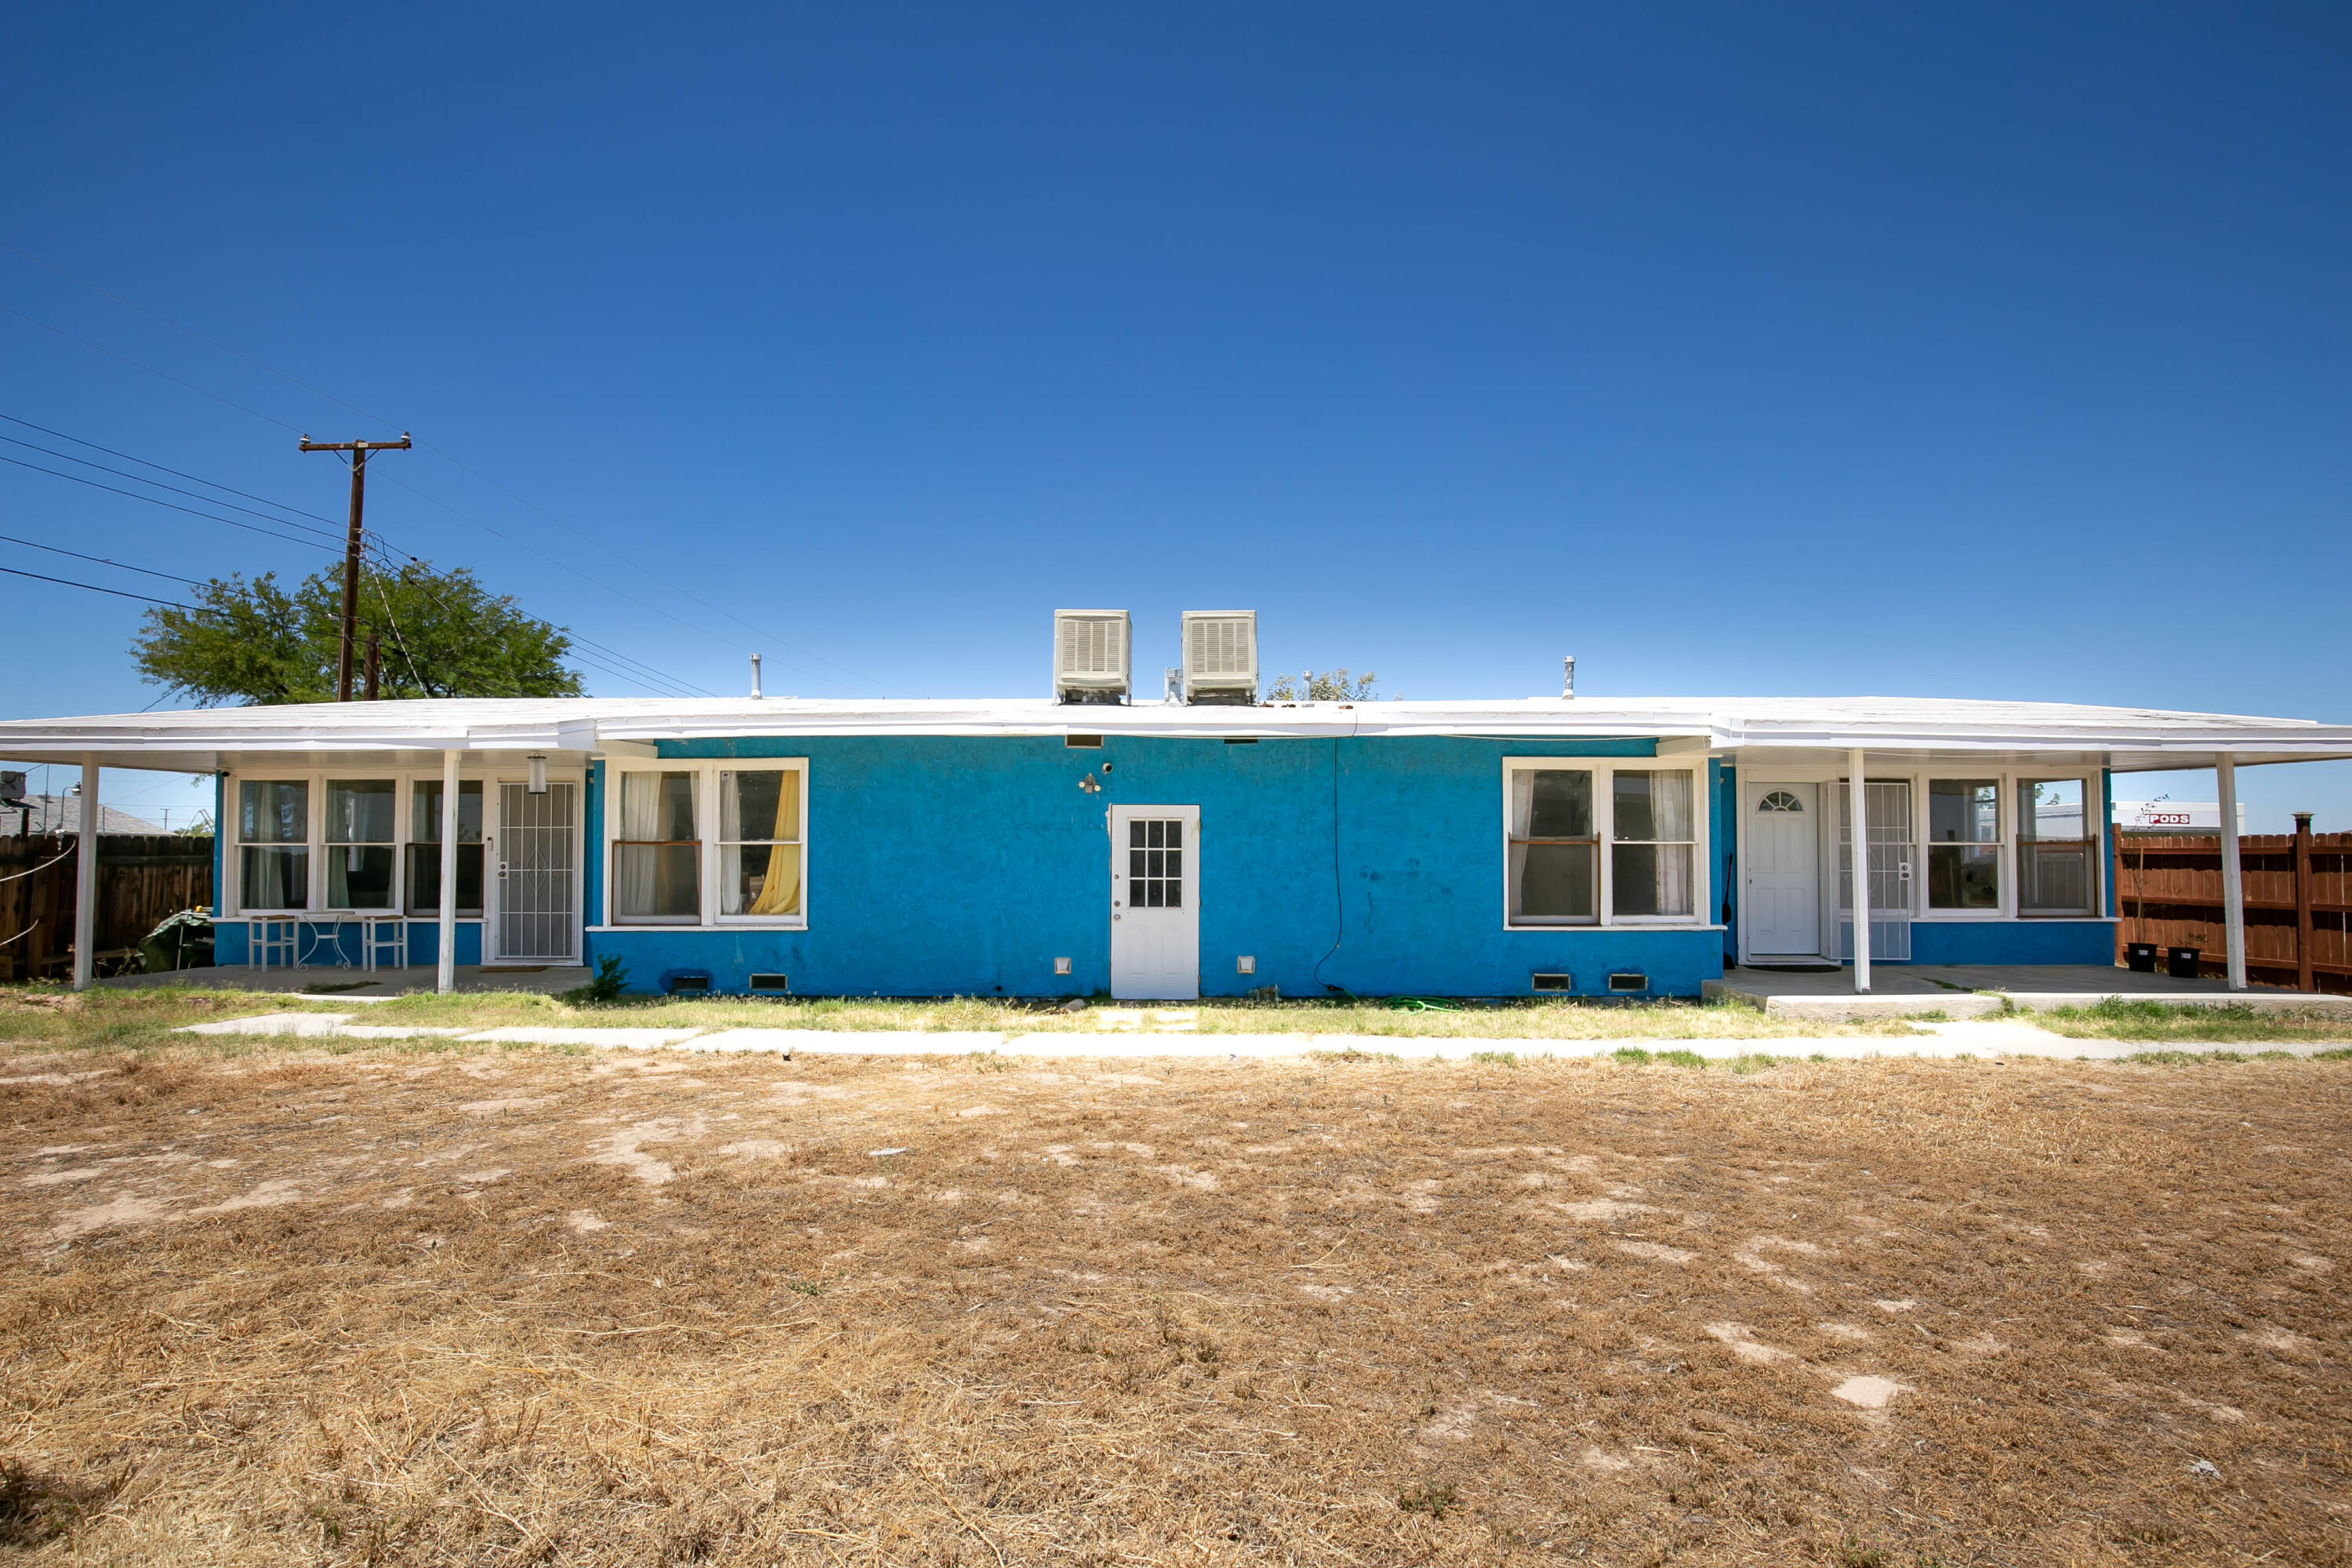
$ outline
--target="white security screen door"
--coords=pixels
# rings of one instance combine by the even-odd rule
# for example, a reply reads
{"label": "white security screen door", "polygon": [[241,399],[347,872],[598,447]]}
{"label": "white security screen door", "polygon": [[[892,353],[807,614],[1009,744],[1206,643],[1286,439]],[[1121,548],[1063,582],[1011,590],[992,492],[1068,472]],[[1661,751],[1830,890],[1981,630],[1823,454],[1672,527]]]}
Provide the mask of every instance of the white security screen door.
{"label": "white security screen door", "polygon": [[1821,955],[1817,787],[1810,784],[1748,785],[1748,949],[1750,958]]}
{"label": "white security screen door", "polygon": [[1117,999],[1193,999],[1199,995],[1198,808],[1193,806],[1113,806],[1111,810],[1111,992]]}
{"label": "white security screen door", "polygon": [[579,958],[579,826],[576,783],[549,781],[543,794],[532,795],[523,783],[499,784],[496,819],[485,835],[489,874],[486,879],[485,962],[576,963]]}

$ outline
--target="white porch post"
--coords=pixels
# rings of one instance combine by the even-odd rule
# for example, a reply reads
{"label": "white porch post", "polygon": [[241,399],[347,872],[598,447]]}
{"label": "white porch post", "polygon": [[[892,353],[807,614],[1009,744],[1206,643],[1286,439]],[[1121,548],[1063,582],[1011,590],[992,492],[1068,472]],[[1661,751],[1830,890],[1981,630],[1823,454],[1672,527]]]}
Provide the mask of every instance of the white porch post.
{"label": "white porch post", "polygon": [[1850,752],[1850,807],[1852,843],[1852,891],[1854,939],[1854,990],[1859,994],[1872,991],[1868,858],[1868,829],[1865,807],[1864,752],[1858,749]]}
{"label": "white porch post", "polygon": [[436,991],[447,994],[455,990],[455,944],[459,789],[459,751],[448,750],[444,752],[438,923]]}
{"label": "white porch post", "polygon": [[2216,763],[2219,799],[2227,986],[2231,992],[2247,990],[2242,884],[2233,753],[2220,753]]}
{"label": "white porch post", "polygon": [[100,764],[95,755],[83,753],[78,828],[72,985],[78,991],[89,989],[93,981],[97,901],[97,857],[101,819],[100,814]]}

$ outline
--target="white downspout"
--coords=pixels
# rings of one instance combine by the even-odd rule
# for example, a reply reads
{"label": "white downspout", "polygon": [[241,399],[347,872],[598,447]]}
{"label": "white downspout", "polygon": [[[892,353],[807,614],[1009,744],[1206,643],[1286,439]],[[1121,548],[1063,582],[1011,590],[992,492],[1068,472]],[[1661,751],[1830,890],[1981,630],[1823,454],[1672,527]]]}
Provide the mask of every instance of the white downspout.
{"label": "white downspout", "polygon": [[460,752],[450,750],[444,752],[438,923],[436,991],[442,994],[455,992],[455,948]]}
{"label": "white downspout", "polygon": [[1864,752],[1857,748],[1849,753],[1852,840],[1852,884],[1854,938],[1854,989],[1857,994],[1868,994],[1872,989],[1868,858],[1868,830],[1865,806]]}
{"label": "white downspout", "polygon": [[2242,884],[2233,753],[2223,752],[2217,757],[2216,767],[2219,798],[2227,985],[2231,992],[2247,990]]}
{"label": "white downspout", "polygon": [[100,825],[100,767],[96,755],[86,753],[82,756],[78,831],[72,983],[75,991],[89,990],[94,979],[94,952],[97,907],[97,856]]}

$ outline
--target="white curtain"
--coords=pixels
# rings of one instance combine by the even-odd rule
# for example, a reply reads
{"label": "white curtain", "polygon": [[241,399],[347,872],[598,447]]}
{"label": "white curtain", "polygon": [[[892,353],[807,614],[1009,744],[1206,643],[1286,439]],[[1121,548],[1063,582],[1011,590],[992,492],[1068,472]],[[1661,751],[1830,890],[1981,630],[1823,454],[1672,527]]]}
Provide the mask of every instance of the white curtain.
{"label": "white curtain", "polygon": [[[614,859],[614,909],[617,916],[643,918],[655,912],[656,868],[659,851],[649,845],[616,845]],[[661,837],[662,776],[653,773],[625,773],[621,774],[620,808],[617,838],[624,840],[652,840]]]}
{"label": "white curtain", "polygon": [[[1693,774],[1685,772],[1657,771],[1650,773],[1654,837],[1660,841],[1694,840]],[[1659,915],[1688,916],[1694,912],[1695,846],[1688,842],[1660,842],[1655,854],[1655,910]]]}

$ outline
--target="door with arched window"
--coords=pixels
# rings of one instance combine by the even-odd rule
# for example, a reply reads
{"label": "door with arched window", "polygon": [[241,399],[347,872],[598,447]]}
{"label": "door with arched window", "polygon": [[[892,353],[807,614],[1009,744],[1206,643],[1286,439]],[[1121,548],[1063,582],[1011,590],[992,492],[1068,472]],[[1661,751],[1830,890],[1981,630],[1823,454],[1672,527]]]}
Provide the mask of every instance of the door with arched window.
{"label": "door with arched window", "polygon": [[1747,789],[1748,840],[1746,954],[1758,959],[1809,957],[1820,955],[1820,868],[1817,785],[1810,784],[1750,784]]}

